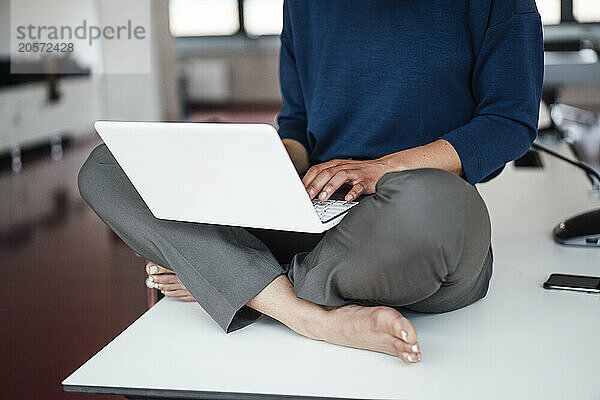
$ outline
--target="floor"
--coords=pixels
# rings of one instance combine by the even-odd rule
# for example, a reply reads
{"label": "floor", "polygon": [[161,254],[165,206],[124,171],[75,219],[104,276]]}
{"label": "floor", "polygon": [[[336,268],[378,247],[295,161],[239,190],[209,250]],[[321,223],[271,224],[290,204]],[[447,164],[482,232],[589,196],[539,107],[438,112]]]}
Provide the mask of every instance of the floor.
{"label": "floor", "polygon": [[[76,184],[76,174],[89,152],[99,141],[93,133],[69,145],[60,161],[51,160],[48,149],[25,155],[22,172],[13,173],[6,162],[0,165],[0,265],[4,269],[5,282],[0,309],[2,323],[0,357],[2,361],[0,399],[109,399],[114,397],[106,396],[61,393],[60,382],[123,330],[146,310],[147,300],[143,262],[105,227],[79,196]],[[234,108],[209,109],[193,112],[190,119],[198,121],[264,122],[273,123],[278,107]],[[156,337],[158,349],[161,338]]]}

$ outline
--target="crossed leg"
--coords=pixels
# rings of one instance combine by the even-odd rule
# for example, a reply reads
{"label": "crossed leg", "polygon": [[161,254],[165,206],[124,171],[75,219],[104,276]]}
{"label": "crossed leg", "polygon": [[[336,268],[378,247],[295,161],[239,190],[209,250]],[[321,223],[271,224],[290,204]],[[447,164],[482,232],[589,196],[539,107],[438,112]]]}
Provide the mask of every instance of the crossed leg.
{"label": "crossed leg", "polygon": [[[404,318],[400,312],[390,307],[368,307],[354,304],[338,307],[325,307],[299,299],[295,295],[290,281],[283,275],[276,279],[248,303],[249,306],[282,322],[296,332],[315,340],[321,340],[344,346],[364,349],[393,355],[401,358],[408,363],[415,363],[421,361],[422,357],[417,340],[416,331],[408,319]],[[151,281],[155,282],[155,288],[162,291],[167,296],[184,302],[196,301],[174,272],[149,261],[146,265],[146,271]],[[282,299],[287,299],[288,305],[287,311],[282,305]],[[298,318],[303,313],[310,315],[310,318]]]}
{"label": "crossed leg", "polygon": [[[486,294],[488,279],[480,279],[489,241],[489,221],[485,207],[475,191],[458,178],[437,170],[426,170],[387,175],[380,181],[377,194],[355,208],[336,229],[330,230],[312,252],[297,254],[286,272],[263,243],[245,229],[165,221],[154,218],[105,146],[100,146],[92,154],[80,172],[79,183],[82,196],[106,224],[135,251],[151,261],[148,269],[161,266],[177,275],[150,274],[169,296],[189,300],[191,294],[227,333],[255,321],[263,313],[278,320],[297,332],[308,337],[341,345],[376,351],[394,355],[409,363],[418,362],[421,356],[414,327],[394,306],[403,306],[426,312],[441,312],[467,305]],[[426,230],[421,224],[439,219],[439,226]]]}
{"label": "crossed leg", "polygon": [[[485,205],[475,189],[451,174],[435,170],[422,170],[411,172],[386,175],[378,186],[377,195],[367,199],[336,228],[330,231],[310,252],[300,253],[294,257],[287,271],[288,277],[294,281],[294,294],[298,297],[325,306],[328,312],[320,317],[322,325],[311,325],[309,320],[299,324],[287,324],[293,329],[308,336],[352,347],[357,347],[397,355],[409,363],[421,361],[421,354],[412,325],[393,307],[400,306],[419,312],[444,312],[463,307],[483,297],[487,291],[491,270],[491,252],[489,248],[490,225]],[[189,298],[184,285],[176,276],[170,275],[169,297]],[[253,299],[247,304],[265,313],[260,301]],[[285,323],[287,315],[281,315],[278,319]],[[313,308],[312,313],[317,316],[321,310]],[[162,271],[162,267],[151,264],[150,268],[155,268]],[[314,330],[302,331],[308,325]],[[262,299],[262,292],[255,299]]]}

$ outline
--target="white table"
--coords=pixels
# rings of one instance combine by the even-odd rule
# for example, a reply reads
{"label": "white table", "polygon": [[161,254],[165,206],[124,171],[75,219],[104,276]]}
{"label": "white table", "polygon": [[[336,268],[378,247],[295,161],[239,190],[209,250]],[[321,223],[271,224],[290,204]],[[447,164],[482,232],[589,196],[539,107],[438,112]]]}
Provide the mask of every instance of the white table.
{"label": "white table", "polygon": [[258,323],[226,336],[197,304],[162,300],[62,383],[65,391],[182,398],[233,399],[290,397],[294,399],[312,397],[366,399],[600,399],[600,296],[543,290],[541,286],[551,272],[600,275],[600,249],[564,247],[551,241],[551,230],[562,218],[600,206],[600,201],[588,196],[590,185],[583,173],[568,165],[544,156],[544,170],[508,167],[502,175],[490,183],[480,185],[480,190],[486,199],[492,216],[495,260],[491,289],[486,298],[464,309],[441,315],[408,314],[418,331],[423,355],[422,364],[409,366],[394,357],[312,341],[294,333],[275,321],[263,317]]}

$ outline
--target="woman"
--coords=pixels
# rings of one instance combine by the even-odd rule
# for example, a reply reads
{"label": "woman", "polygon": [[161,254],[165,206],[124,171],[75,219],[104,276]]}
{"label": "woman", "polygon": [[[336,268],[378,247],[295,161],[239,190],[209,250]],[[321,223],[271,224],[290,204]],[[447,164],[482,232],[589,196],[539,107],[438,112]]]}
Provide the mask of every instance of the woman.
{"label": "woman", "polygon": [[422,357],[414,327],[401,313],[403,309],[421,312],[445,312],[466,306],[486,295],[492,267],[489,218],[486,207],[473,185],[497,175],[506,163],[524,154],[536,137],[543,68],[543,48],[540,18],[533,0],[498,1],[314,0],[286,0],[284,7],[280,74],[284,105],[279,118],[279,133],[311,197],[326,200],[344,184],[351,186],[343,194],[346,201],[361,199],[339,225],[321,236],[155,220],[104,145],[95,150],[82,168],[79,179],[81,194],[97,213],[130,246],[149,260],[147,271],[155,286],[169,297],[197,301],[228,332],[238,329],[267,314],[309,338],[396,355],[409,364],[419,362]]}

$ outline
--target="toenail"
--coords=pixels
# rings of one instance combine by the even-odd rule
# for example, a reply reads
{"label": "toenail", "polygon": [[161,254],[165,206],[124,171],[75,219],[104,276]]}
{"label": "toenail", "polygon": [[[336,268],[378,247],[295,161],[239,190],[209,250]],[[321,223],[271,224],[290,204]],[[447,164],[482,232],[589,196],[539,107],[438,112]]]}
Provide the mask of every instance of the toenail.
{"label": "toenail", "polygon": [[408,336],[405,330],[402,330],[401,332],[401,336],[403,341],[407,341],[408,337]]}
{"label": "toenail", "polygon": [[149,276],[148,279],[149,281],[154,282],[154,278],[151,276]]}
{"label": "toenail", "polygon": [[151,289],[155,287],[155,284],[149,279],[148,278],[145,282],[146,286]]}
{"label": "toenail", "polygon": [[410,355],[408,355],[407,358],[410,362],[413,362],[414,360],[412,356]]}
{"label": "toenail", "polygon": [[416,344],[411,347],[411,348],[413,352],[417,353],[419,352],[418,345]]}
{"label": "toenail", "polygon": [[150,266],[149,270],[151,274],[154,274],[158,272],[158,270],[157,266],[153,265],[151,266]]}
{"label": "toenail", "polygon": [[165,291],[163,290],[160,291],[162,292],[160,293],[165,294]]}

